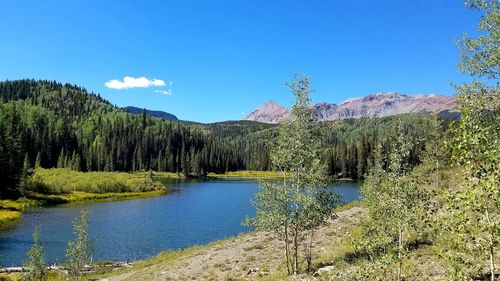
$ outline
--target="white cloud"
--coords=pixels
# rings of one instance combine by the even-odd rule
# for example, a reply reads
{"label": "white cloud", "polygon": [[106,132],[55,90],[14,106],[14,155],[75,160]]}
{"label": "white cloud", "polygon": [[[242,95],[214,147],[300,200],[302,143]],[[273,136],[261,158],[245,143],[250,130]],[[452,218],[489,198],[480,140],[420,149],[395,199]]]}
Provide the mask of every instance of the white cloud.
{"label": "white cloud", "polygon": [[[145,77],[133,78],[135,77],[125,76],[122,81],[114,79],[106,82],[105,86],[112,89],[122,90],[123,89],[138,88],[157,87],[161,87],[166,85],[165,81],[158,79],[149,79]],[[170,80],[168,83],[170,87],[173,84]]]}
{"label": "white cloud", "polygon": [[155,93],[158,93],[170,96],[171,94],[172,96],[172,90],[170,89],[166,90],[155,90]]}

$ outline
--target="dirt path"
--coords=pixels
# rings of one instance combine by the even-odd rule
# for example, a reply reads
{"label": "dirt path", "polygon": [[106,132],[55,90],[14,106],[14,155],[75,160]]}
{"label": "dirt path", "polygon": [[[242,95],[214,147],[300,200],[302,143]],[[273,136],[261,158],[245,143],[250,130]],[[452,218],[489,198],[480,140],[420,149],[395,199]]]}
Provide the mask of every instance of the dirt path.
{"label": "dirt path", "polygon": [[[205,249],[199,250],[172,261],[159,262],[144,268],[137,269],[131,272],[118,275],[108,278],[109,281],[130,280],[230,280],[234,278],[245,278],[245,279],[267,274],[267,272],[274,272],[283,266],[282,242],[272,233],[262,232],[255,232],[229,240],[223,241]],[[348,234],[347,229],[358,222],[365,212],[362,208],[355,207],[339,213],[335,220],[329,222],[317,231],[315,250],[316,254],[320,255],[328,252],[332,244]]]}

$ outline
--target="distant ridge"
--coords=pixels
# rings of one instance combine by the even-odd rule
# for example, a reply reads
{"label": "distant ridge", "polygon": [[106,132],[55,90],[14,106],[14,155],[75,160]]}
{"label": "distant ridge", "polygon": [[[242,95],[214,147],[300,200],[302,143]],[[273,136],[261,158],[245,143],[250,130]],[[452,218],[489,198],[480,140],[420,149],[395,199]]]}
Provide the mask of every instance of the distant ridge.
{"label": "distant ridge", "polygon": [[[377,93],[362,97],[349,99],[339,104],[329,103],[318,103],[313,106],[314,113],[319,121],[324,121],[353,118],[372,117],[383,117],[406,113],[439,114],[442,116],[452,116],[456,113],[455,106],[457,102],[456,98],[452,96],[446,96],[435,94],[426,95],[422,94],[412,95],[407,95],[394,92],[388,92],[384,93]],[[278,123],[291,114],[289,109],[273,101],[268,101],[242,119],[268,123]]]}
{"label": "distant ridge", "polygon": [[[150,110],[146,109],[146,113],[151,116],[153,117],[157,117],[162,118],[165,120],[174,121],[178,121],[178,118],[174,115],[173,114],[161,111]],[[140,114],[142,113],[144,109],[132,106],[126,106],[128,107],[123,107],[122,110],[134,114]]]}

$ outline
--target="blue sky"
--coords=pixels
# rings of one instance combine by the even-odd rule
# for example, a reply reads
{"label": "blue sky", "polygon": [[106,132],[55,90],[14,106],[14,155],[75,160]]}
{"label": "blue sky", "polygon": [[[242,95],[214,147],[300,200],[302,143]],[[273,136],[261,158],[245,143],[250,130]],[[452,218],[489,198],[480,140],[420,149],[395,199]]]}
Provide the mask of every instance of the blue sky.
{"label": "blue sky", "polygon": [[[474,35],[478,14],[466,8],[461,0],[314,1],[235,0],[131,1],[73,1],[1,0],[0,5],[0,80],[25,78],[46,79],[77,84],[98,93],[118,106],[130,105],[173,113],[182,119],[204,122],[240,119],[243,114],[271,99],[289,106],[294,98],[284,84],[291,79],[294,73],[305,73],[313,77],[313,100],[339,103],[348,98],[386,91],[396,91],[409,94],[422,93],[454,94],[449,82],[462,82],[468,78],[457,72],[458,53],[455,41],[464,32]],[[107,84],[115,88],[131,86],[119,83],[126,76],[135,78],[144,77],[152,81],[133,81],[135,85],[148,86],[123,89],[107,88],[104,83],[115,79],[120,80]]]}

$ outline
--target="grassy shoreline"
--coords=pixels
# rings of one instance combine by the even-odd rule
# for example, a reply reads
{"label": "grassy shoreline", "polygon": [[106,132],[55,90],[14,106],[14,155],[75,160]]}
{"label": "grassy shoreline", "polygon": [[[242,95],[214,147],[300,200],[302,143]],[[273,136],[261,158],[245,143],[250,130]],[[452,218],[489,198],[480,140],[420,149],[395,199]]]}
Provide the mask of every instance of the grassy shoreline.
{"label": "grassy shoreline", "polygon": [[166,194],[168,191],[163,184],[158,182],[159,179],[170,178],[180,178],[180,176],[174,173],[154,172],[136,172],[132,173],[118,172],[80,172],[67,169],[46,169],[38,168],[34,170],[26,187],[26,197],[15,200],[0,200],[0,229],[14,224],[20,220],[23,212],[33,207],[60,204],[83,202],[97,202],[102,201],[136,199],[162,195]]}
{"label": "grassy shoreline", "polygon": [[263,178],[261,179],[270,178],[281,178],[282,176],[281,174],[273,171],[254,171],[248,170],[246,171],[236,171],[228,172],[224,174],[220,174],[210,173],[209,172],[208,177],[219,178],[256,178],[254,179]]}
{"label": "grassy shoreline", "polygon": [[[227,172],[223,174],[210,173],[206,176],[209,178],[237,178],[260,179],[282,179],[283,177],[282,173],[274,171],[260,171],[247,170],[243,171],[235,171]],[[356,181],[351,178],[335,178],[334,181],[341,182]]]}
{"label": "grassy shoreline", "polygon": [[40,205],[40,202],[36,201],[36,200],[24,198],[22,198],[15,200],[10,200],[8,199],[4,200],[0,200],[0,229],[14,224],[20,220],[24,211],[30,208],[32,208]]}
{"label": "grassy shoreline", "polygon": [[0,229],[14,224],[20,220],[23,212],[33,207],[72,203],[82,203],[110,201],[128,200],[152,197],[163,195],[168,193],[168,189],[160,189],[162,190],[157,190],[137,192],[118,192],[98,193],[76,192],[65,194],[34,194],[29,196],[29,198],[23,198],[15,200],[0,200]]}
{"label": "grassy shoreline", "polygon": [[44,202],[43,205],[60,204],[83,202],[87,203],[90,202],[113,201],[145,198],[154,196],[163,195],[168,193],[167,189],[158,190],[135,192],[119,192],[97,193],[77,192],[73,192],[69,194],[57,195],[36,194],[29,198],[34,199],[38,201]]}

